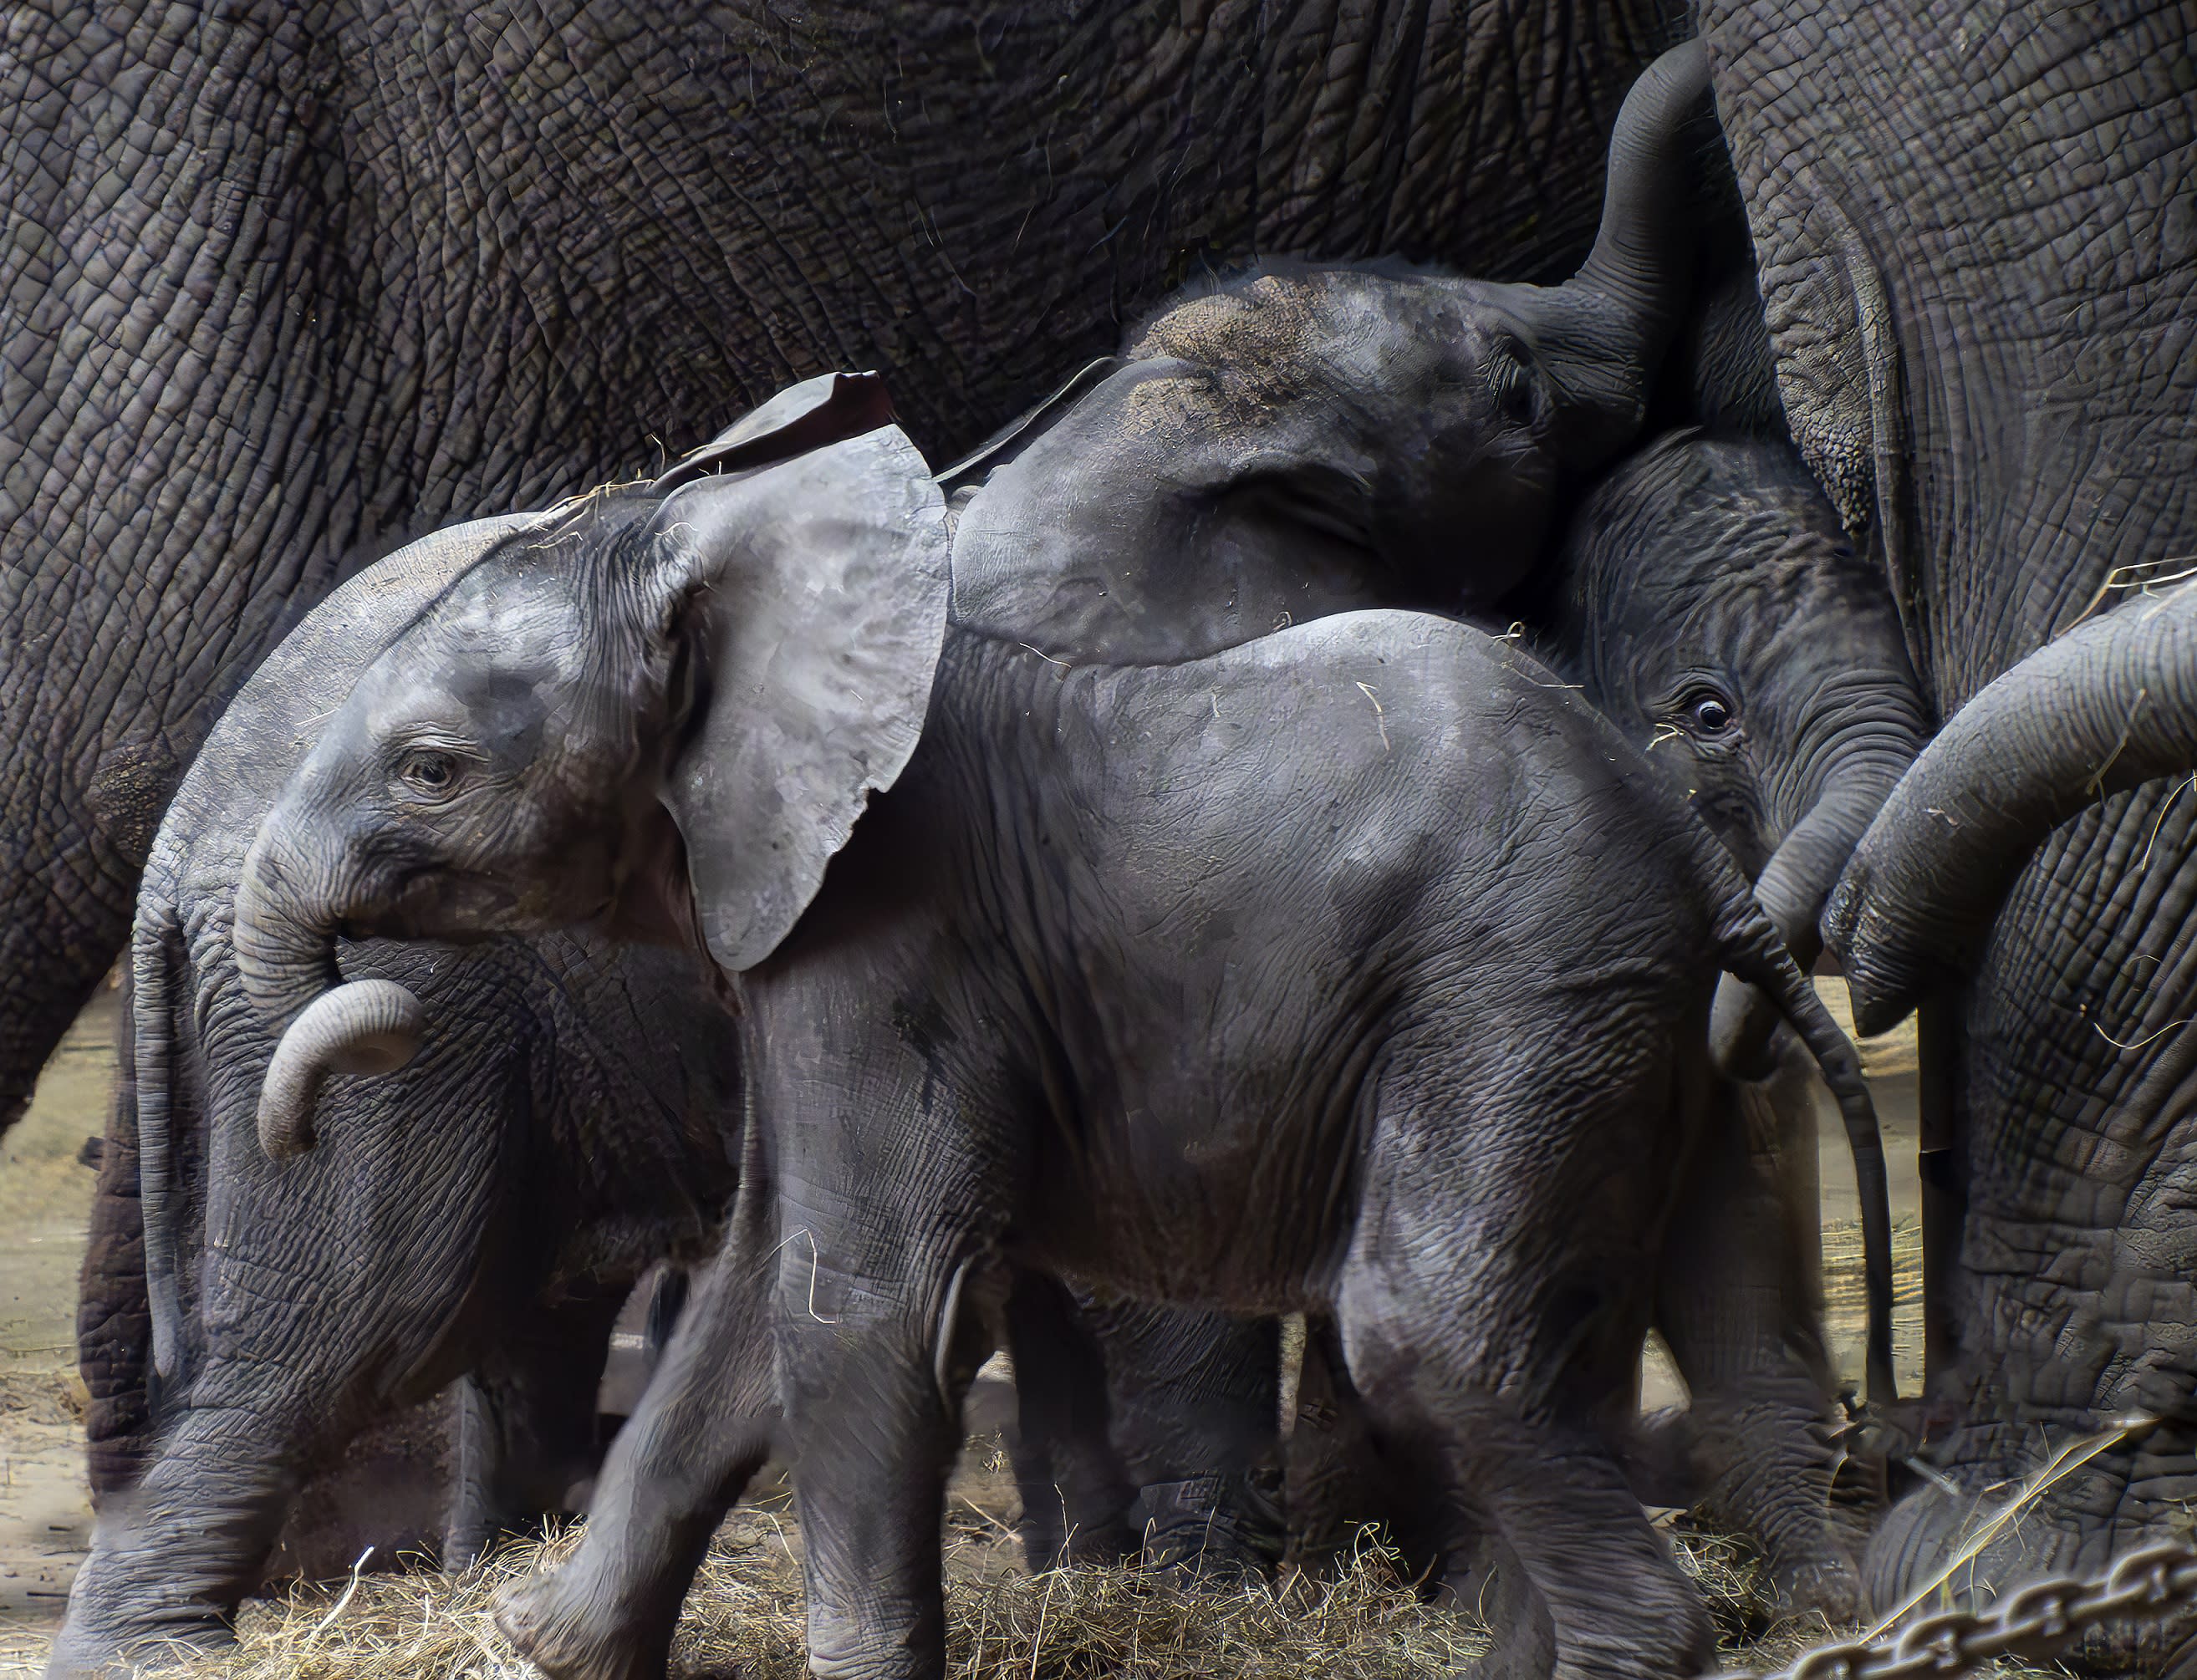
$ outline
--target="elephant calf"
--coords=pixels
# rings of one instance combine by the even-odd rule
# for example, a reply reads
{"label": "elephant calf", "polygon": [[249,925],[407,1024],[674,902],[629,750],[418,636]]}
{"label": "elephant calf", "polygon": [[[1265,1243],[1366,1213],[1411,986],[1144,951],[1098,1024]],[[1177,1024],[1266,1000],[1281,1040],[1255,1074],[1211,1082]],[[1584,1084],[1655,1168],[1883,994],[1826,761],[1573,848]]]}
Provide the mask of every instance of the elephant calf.
{"label": "elephant calf", "polygon": [[60,1677],[104,1671],[132,1648],[223,1640],[225,1618],[255,1581],[300,1480],[373,1419],[464,1376],[459,1476],[444,1555],[467,1559],[504,1525],[560,1509],[597,1463],[595,1393],[612,1322],[635,1277],[658,1254],[704,1253],[735,1185],[742,1080],[719,1005],[690,957],[563,935],[438,948],[347,941],[338,960],[354,979],[428,999],[438,1026],[411,1066],[382,1081],[337,1080],[322,1094],[339,1127],[327,1148],[291,1162],[269,1160],[257,1134],[258,1100],[274,1044],[244,999],[233,934],[235,886],[262,819],[319,724],[389,636],[460,569],[449,542],[434,538],[350,582],[307,618],[250,681],[209,739],[159,831],[143,881],[133,955],[134,1124],[150,1346],[130,1312],[88,1320],[83,1356],[95,1380],[94,1461],[108,1470],[91,1555],[78,1578],[49,1671]]}
{"label": "elephant calf", "polygon": [[[101,1520],[49,1671],[72,1679],[167,1645],[218,1645],[307,1474],[342,1451],[364,1424],[461,1376],[457,1480],[443,1544],[447,1565],[469,1561],[501,1530],[565,1510],[599,1462],[595,1397],[610,1327],[633,1279],[658,1256],[704,1257],[733,1201],[745,1136],[736,1030],[691,955],[555,932],[446,947],[345,940],[335,960],[384,1052],[392,1028],[372,1016],[394,994],[425,999],[436,1019],[415,1059],[388,1080],[328,1079],[329,1066],[273,1065],[274,1040],[242,995],[235,927],[245,863],[277,794],[348,687],[428,600],[521,520],[449,532],[369,569],[303,621],[227,710],[161,826],[141,890],[128,1070],[94,1264],[102,1310],[85,1314],[81,1356],[96,1398],[90,1434]],[[1025,1382],[1022,1449],[1070,1483],[1068,1504],[1030,1500],[1033,1558],[1130,1544],[1122,1521],[1144,1480],[1169,1486],[1230,1470],[1243,1455],[1244,1383],[1209,1382],[1194,1393],[1162,1375],[1182,1356],[1226,1364],[1236,1347],[1172,1314],[1122,1332],[1025,1279],[1007,1304],[1005,1328]],[[312,1108],[262,1129],[258,1101],[270,1071],[275,1095],[302,1087]],[[1092,1360],[1128,1403],[1090,1408],[1077,1362]],[[1191,1544],[1209,1544],[1196,1511],[1182,1514]]]}
{"label": "elephant calf", "polygon": [[[299,1043],[300,1078],[267,1084],[261,1117],[278,1137],[310,1127],[310,1071],[418,1021],[332,982],[337,930],[417,938],[589,924],[687,939],[738,981],[743,1070],[768,1143],[764,1298],[684,1326],[624,1447],[613,1448],[579,1572],[580,1624],[518,1619],[536,1654],[560,1670],[628,1674],[658,1667],[693,1547],[675,1528],[739,1484],[752,1438],[698,1428],[716,1396],[751,1397],[699,1328],[772,1323],[804,1520],[812,1660],[828,1672],[936,1675],[943,1660],[938,1504],[975,1311],[1010,1266],[1087,1277],[1132,1296],[1251,1311],[1330,1308],[1365,1403],[1510,1567],[1501,1632],[1520,1659],[1569,1674],[1602,1667],[1619,1639],[1630,1674],[1690,1672],[1708,1654],[1706,1613],[1644,1523],[1597,1429],[1630,1387],[1661,1230],[1707,1083],[1706,1017],[1720,968],[1769,988],[1821,1058],[1861,1136],[1874,1133],[1857,1065],[1721,849],[1620,735],[1540,664],[1465,626],[1410,612],[1348,613],[1201,659],[1077,663],[1038,624],[1012,638],[948,619],[944,512],[926,468],[859,379],[788,391],[664,484],[598,496],[492,545],[373,661],[276,799],[238,890],[238,947],[254,1004]],[[751,1291],[752,1252],[714,1268],[699,1305]],[[627,1621],[585,1619],[610,1602],[646,1608]]]}
{"label": "elephant calf", "polygon": [[[1579,508],[1542,588],[1535,620],[1551,658],[1686,797],[1736,860],[1797,958],[1813,958],[1816,921],[1849,851],[1928,736],[1928,705],[1910,663],[1898,614],[1881,573],[1856,552],[1822,492],[1789,444],[1680,432],[1658,439],[1606,474]],[[1860,1523],[1829,1500],[1836,1451],[1825,1437],[1829,1385],[1812,1254],[1816,1219],[1812,1084],[1784,1041],[1764,1083],[1723,1080],[1713,1099],[1707,1146],[1664,1250],[1655,1318],[1693,1393],[1686,1428],[1702,1503],[1760,1544],[1782,1597],[1837,1615],[1857,1611]],[[1891,1398],[1887,1274],[1873,1276],[1867,1376],[1873,1398]],[[1882,1219],[1883,1204],[1864,1199],[1864,1219]]]}
{"label": "elephant calf", "polygon": [[[1517,605],[1545,653],[1690,799],[1806,949],[1819,909],[1857,836],[1922,745],[1927,716],[1887,588],[1849,542],[1833,511],[1788,444],[1682,432],[1660,437],[1604,475],[1571,518],[1549,571]],[[1783,1044],[1767,1083],[1720,1080],[1709,1098],[1701,1150],[1662,1250],[1655,1316],[1692,1394],[1688,1413],[1649,1456],[1682,1460],[1682,1480],[1657,1485],[1658,1503],[1695,1503],[1760,1545],[1777,1596],[1789,1606],[1845,1617],[1858,1612],[1862,1516],[1832,1498],[1834,1402],[1812,1259],[1801,1252],[1816,1221],[1812,1080]],[[1365,1443],[1345,1378],[1331,1378],[1336,1392],[1291,1443],[1294,1503],[1313,1542],[1345,1538],[1355,1522],[1377,1515],[1410,1518],[1408,1489]],[[1882,1398],[1886,1350],[1872,1348],[1870,1379]]]}

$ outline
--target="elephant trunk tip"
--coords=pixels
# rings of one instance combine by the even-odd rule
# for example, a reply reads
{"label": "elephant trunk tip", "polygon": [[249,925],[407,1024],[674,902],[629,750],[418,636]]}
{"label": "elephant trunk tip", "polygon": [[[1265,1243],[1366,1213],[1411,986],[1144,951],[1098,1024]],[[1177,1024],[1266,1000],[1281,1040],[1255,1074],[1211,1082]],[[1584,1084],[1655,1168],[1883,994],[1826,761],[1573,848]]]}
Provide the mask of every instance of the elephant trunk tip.
{"label": "elephant trunk tip", "polygon": [[1856,1035],[1868,1039],[1891,1031],[1915,1009],[1924,988],[1921,976],[1904,974],[1881,940],[1871,936],[1872,924],[1882,928],[1882,909],[1872,902],[1871,882],[1866,858],[1858,855],[1829,897],[1820,922],[1826,947],[1836,956],[1846,982]]}
{"label": "elephant trunk tip", "polygon": [[261,1145],[270,1159],[287,1160],[310,1148],[316,1138],[313,1119],[321,1088],[330,1073],[378,1077],[407,1065],[419,1049],[424,1012],[417,995],[391,980],[374,978],[338,985],[313,1001],[292,1020],[276,1046],[264,1082],[257,1117]]}

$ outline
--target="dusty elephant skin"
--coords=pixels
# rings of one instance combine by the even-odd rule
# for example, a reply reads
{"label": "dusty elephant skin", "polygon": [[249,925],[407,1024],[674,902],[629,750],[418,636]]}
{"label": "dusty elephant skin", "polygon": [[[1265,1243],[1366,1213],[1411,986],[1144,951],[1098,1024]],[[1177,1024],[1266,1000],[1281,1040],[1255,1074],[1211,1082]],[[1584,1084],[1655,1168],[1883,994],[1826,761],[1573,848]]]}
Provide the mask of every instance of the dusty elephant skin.
{"label": "dusty elephant skin", "polygon": [[[1782,389],[1797,439],[1849,519],[1884,548],[1927,685],[1949,717],[1994,677],[2076,621],[2117,566],[2180,571],[2197,545],[2197,90],[2188,78],[2191,9],[2184,3],[1774,7],[1715,0],[1701,9],[1723,120],[1748,204]],[[2197,806],[2164,779],[2085,806],[2015,873],[1989,936],[1935,970],[1922,1024],[1926,1114],[1926,1254],[1933,1266],[1930,1387],[1955,1426],[1932,1456],[1960,1495],[1925,1491],[1893,1515],[1871,1552],[1874,1591],[1894,1602],[1941,1558],[1975,1497],[2036,1465],[2039,1452],[2133,1411],[2163,1422],[2090,1462],[1977,1562],[1975,1579],[2009,1588],[2029,1573],[2096,1569],[2112,1555],[2176,1530],[2194,1445],[2185,1182],[2196,1150],[2187,975],[2197,945]],[[1931,928],[1934,898],[1964,902],[1974,883],[1954,872],[1910,878],[1904,895],[1856,901],[1896,924]],[[2175,1661],[2173,1633],[2147,1652],[2093,1650],[2099,1661]]]}
{"label": "dusty elephant skin", "polygon": [[1038,394],[1070,353],[1097,354],[1203,250],[1359,257],[1392,250],[1527,278],[1568,265],[1587,242],[1609,119],[1631,78],[1683,27],[1677,0],[1399,7],[1369,15],[1325,1],[993,9],[758,5],[240,3],[134,0],[14,13],[0,63],[0,1127],[126,936],[133,888],[163,806],[228,696],[290,621],[347,566],[424,530],[651,470],[790,378],[851,363],[901,369],[901,405],[926,447],[948,453]]}
{"label": "dusty elephant skin", "polygon": [[[1702,1029],[1719,965],[1773,988],[1867,1126],[1858,1070],[1726,856],[1648,765],[1542,666],[1464,626],[1412,614],[1346,614],[1199,662],[1076,666],[1038,625],[1012,640],[942,622],[944,516],[920,461],[890,426],[775,461],[728,448],[725,476],[594,501],[484,559],[373,665],[287,785],[246,866],[236,937],[254,1005],[294,1032],[348,992],[329,964],[339,927],[413,936],[577,918],[689,935],[742,980],[743,1057],[771,1143],[772,1206],[728,1246],[606,1472],[577,1559],[510,1617],[526,1647],[558,1672],[659,1672],[699,1526],[740,1480],[755,1394],[754,1327],[773,1320],[805,1521],[811,1654],[826,1672],[932,1674],[941,1650],[936,1504],[968,1351],[959,1315],[1003,1260],[1090,1278],[1131,1295],[1261,1311],[1332,1305],[1367,1404],[1508,1560],[1505,1644],[1522,1670],[1690,1672],[1707,1655],[1705,1613],[1644,1523],[1596,1426],[1631,1385],[1657,1238],[1708,1071]],[[919,743],[887,696],[930,694]],[[294,1136],[291,1097],[270,1086],[261,1119]],[[752,791],[756,761],[771,764],[778,797]],[[1621,1581],[1622,1631],[1600,1605]]]}

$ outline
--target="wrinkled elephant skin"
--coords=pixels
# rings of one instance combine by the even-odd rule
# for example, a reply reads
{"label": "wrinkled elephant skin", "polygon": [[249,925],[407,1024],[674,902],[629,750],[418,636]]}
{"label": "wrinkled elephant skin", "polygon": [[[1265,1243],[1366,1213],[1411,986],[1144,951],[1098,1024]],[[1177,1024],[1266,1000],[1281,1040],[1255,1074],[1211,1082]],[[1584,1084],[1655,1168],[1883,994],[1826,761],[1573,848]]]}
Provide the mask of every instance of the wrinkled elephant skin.
{"label": "wrinkled elephant skin", "polygon": [[226,699],[280,634],[347,568],[426,530],[648,472],[787,379],[844,365],[894,368],[907,422],[941,459],[1026,402],[1203,258],[1260,251],[1348,258],[1396,251],[1521,279],[1564,271],[1588,242],[1609,122],[1632,76],[1684,26],[1678,0],[1406,6],[1369,14],[1324,0],[1012,8],[613,4],[591,0],[472,6],[131,0],[16,12],[0,64],[0,1128],[19,1112],[39,1066],[125,941],[133,890],[162,808]]}
{"label": "wrinkled elephant skin", "polygon": [[[1883,550],[1924,678],[1944,715],[2078,619],[2118,567],[2181,570],[2197,550],[2197,86],[2188,77],[2191,14],[2184,3],[1782,5],[1710,0],[1701,9],[1723,120],[1748,203],[1782,390],[1796,437],[1846,518]],[[1931,1385],[1957,1424],[1933,1455],[1958,1497],[1927,1490],[1893,1517],[1871,1555],[1876,1593],[1894,1601],[1940,1560],[1971,1500],[2035,1467],[2042,1451],[2134,1410],[2166,1421],[2095,1458],[1978,1561],[1974,1575],[2004,1589],[2030,1573],[2097,1568],[2113,1553],[2178,1530],[2197,1391],[2186,1328],[2196,1315],[2184,1185],[2197,1162],[2187,975],[2197,956],[2197,809],[2164,780],[2092,804],[2050,837],[2014,880],[1995,925],[1923,1017],[1925,1086],[1944,1095],[1925,1140],[1924,1179],[1945,1194],[1950,1231],[1931,1289],[1944,1335]],[[2159,1662],[2179,1634],[2137,1653],[2093,1637],[2094,1660]]]}

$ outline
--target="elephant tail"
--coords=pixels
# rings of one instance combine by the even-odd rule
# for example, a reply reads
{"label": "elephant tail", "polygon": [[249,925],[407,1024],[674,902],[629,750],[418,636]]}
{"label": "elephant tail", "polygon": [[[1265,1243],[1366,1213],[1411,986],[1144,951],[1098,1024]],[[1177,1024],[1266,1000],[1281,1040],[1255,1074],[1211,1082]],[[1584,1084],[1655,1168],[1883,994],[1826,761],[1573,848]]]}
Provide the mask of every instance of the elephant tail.
{"label": "elephant tail", "polygon": [[1857,1051],[1831,1017],[1773,926],[1733,869],[1720,959],[1728,973],[1759,989],[1794,1030],[1814,1059],[1840,1111],[1853,1163],[1861,1213],[1866,1312],[1866,1384],[1869,1397],[1881,1405],[1898,1399],[1892,1357],[1892,1271],[1887,1168],[1877,1117]]}
{"label": "elephant tail", "polygon": [[174,1181],[173,1093],[177,1030],[174,980],[183,956],[174,907],[155,891],[148,891],[142,898],[132,940],[133,1022],[131,1051],[136,1079],[141,1208],[153,1355],[148,1402],[157,1411],[161,1385],[173,1382],[179,1371],[181,1308],[177,1274],[171,1197]]}

